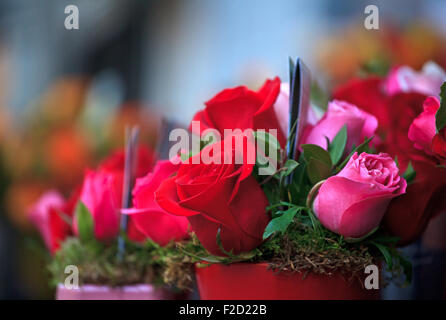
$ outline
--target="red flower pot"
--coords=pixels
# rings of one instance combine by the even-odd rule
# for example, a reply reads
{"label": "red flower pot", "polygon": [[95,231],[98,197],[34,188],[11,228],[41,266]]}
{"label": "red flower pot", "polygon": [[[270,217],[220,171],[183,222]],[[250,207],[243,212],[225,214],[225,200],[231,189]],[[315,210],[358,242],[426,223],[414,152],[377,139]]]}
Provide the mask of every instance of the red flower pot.
{"label": "red flower pot", "polygon": [[206,300],[224,300],[228,299],[235,300],[296,300],[303,299],[307,300],[358,299],[379,299],[380,295],[379,290],[366,290],[358,280],[349,281],[339,273],[329,276],[312,274],[310,273],[304,278],[302,273],[282,272],[278,273],[268,269],[268,263],[253,264],[249,263],[235,263],[230,265],[214,264],[204,267],[196,267],[195,271],[201,299]]}
{"label": "red flower pot", "polygon": [[83,285],[76,289],[67,289],[63,284],[59,284],[57,288],[56,295],[56,300],[173,300],[179,298],[186,298],[165,289],[146,284],[124,286],[122,287],[111,287],[103,285]]}

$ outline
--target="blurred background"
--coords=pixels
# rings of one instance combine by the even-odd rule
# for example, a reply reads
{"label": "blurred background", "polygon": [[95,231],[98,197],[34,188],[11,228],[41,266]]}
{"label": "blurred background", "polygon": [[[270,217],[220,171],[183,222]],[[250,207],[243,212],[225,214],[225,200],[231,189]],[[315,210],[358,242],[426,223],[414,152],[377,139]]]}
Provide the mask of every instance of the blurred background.
{"label": "blurred background", "polygon": [[[244,84],[256,88],[268,77],[279,76],[287,82],[288,57],[302,57],[311,70],[320,87],[327,91],[366,68],[387,70],[390,65],[407,64],[418,70],[429,59],[446,68],[446,0],[394,0],[390,1],[268,0],[166,0],[162,1],[124,0],[0,0],[0,298],[52,298],[54,293],[49,286],[45,267],[47,255],[27,218],[28,207],[46,188],[57,188],[67,194],[80,183],[85,166],[94,166],[110,149],[122,146],[125,124],[138,123],[142,129],[142,139],[153,147],[160,138],[161,125],[187,125],[195,112],[203,107],[203,103],[223,88]],[[405,249],[413,258],[416,276],[411,287],[403,289],[391,286],[386,289],[383,298],[445,298],[445,248],[424,239],[415,245]],[[371,3],[379,7],[379,30],[366,30],[363,25],[365,17],[364,8]],[[79,30],[65,30],[66,5],[76,5],[79,10]]]}

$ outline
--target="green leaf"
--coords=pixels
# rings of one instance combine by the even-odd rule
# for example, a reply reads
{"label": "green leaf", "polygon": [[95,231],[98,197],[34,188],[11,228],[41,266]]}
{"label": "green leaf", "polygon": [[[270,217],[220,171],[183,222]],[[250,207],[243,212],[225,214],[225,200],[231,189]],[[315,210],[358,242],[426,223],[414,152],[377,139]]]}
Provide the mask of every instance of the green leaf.
{"label": "green leaf", "polygon": [[407,184],[411,184],[414,180],[416,176],[416,172],[413,167],[410,161],[406,170],[403,175],[404,179],[406,180]]}
{"label": "green leaf", "polygon": [[372,242],[372,244],[376,246],[379,249],[383,256],[387,264],[389,269],[392,268],[393,264],[393,261],[392,256],[388,247],[382,244],[376,242]]}
{"label": "green leaf", "polygon": [[309,209],[311,210],[307,210],[308,214],[309,219],[310,217],[311,224],[314,230],[315,230],[320,234],[322,234],[321,224],[320,222],[313,212],[311,208]]}
{"label": "green leaf", "polygon": [[307,172],[308,176],[312,184],[316,184],[316,183],[329,177],[331,173],[331,167],[329,166],[325,163],[319,160],[314,158],[310,158],[309,163],[308,161]]}
{"label": "green leaf", "polygon": [[297,213],[300,209],[301,208],[296,207],[292,207],[286,211],[280,216],[271,220],[265,229],[263,236],[264,241],[266,239],[273,234],[273,233],[278,232],[284,233],[288,227],[294,220],[294,218]]}
{"label": "green leaf", "polygon": [[82,242],[86,242],[90,241],[94,239],[94,224],[93,220],[92,215],[88,209],[82,201],[78,201],[75,211],[75,216],[76,218],[79,237]]}
{"label": "green leaf", "polygon": [[441,131],[446,125],[446,82],[444,82],[441,87],[440,99],[441,101],[439,109],[437,111],[435,116],[436,120],[436,129],[437,133]]}
{"label": "green leaf", "polygon": [[344,152],[347,141],[347,125],[344,125],[332,141],[329,146],[329,151],[330,155],[333,165],[336,165],[340,160]]}
{"label": "green leaf", "polygon": [[354,149],[353,153],[355,152],[359,152],[357,153],[360,154],[364,152],[370,153],[370,148],[369,143],[373,140],[374,136],[373,136],[369,138],[366,138],[364,142],[359,145],[359,146]]}
{"label": "green leaf", "polygon": [[291,159],[288,159],[285,163],[284,168],[286,169],[281,172],[282,177],[283,176],[287,176],[291,174],[299,165],[300,164],[296,161]]}
{"label": "green leaf", "polygon": [[303,144],[301,146],[303,150],[304,157],[309,163],[310,158],[313,158],[325,164],[331,169],[332,165],[332,161],[329,153],[324,149],[317,145],[311,144]]}
{"label": "green leaf", "polygon": [[371,141],[372,141],[374,137],[369,137],[371,138],[366,138],[364,142],[357,147],[354,147],[352,151],[350,153],[344,160],[337,168],[337,172],[338,172],[343,169],[355,152],[359,152],[357,153],[360,154],[363,152],[367,152],[369,148],[368,146]]}

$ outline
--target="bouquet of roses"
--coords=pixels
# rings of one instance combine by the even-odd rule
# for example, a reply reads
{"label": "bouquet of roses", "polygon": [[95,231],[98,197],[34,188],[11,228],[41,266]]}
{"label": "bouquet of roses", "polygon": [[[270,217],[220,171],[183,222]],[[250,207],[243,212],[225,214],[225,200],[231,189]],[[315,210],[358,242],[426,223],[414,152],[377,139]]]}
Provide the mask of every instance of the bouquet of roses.
{"label": "bouquet of roses", "polygon": [[[354,80],[335,90],[321,117],[316,117],[320,110],[309,109],[298,143],[298,159],[290,158],[286,149],[293,124],[288,117],[290,108],[289,87],[277,78],[268,81],[256,92],[244,87],[223,90],[207,103],[205,109],[195,114],[190,130],[201,137],[201,149],[185,154],[177,172],[162,183],[155,193],[156,202],[170,214],[187,217],[196,240],[192,246],[180,247],[182,253],[204,263],[207,268],[196,270],[200,291],[208,298],[297,297],[289,292],[281,295],[264,293],[275,285],[255,285],[268,276],[262,272],[256,274],[254,266],[265,262],[275,270],[335,276],[339,273],[360,276],[372,265],[384,261],[391,272],[403,271],[410,282],[411,265],[396,248],[417,239],[431,218],[445,210],[446,172],[443,167],[445,156],[446,86],[442,86],[441,101],[440,88],[446,76],[440,68],[431,63],[418,73],[407,67],[394,68],[386,78],[372,77]],[[236,264],[225,265],[241,261],[248,262],[246,272],[236,269]],[[221,281],[214,280],[221,275],[228,271],[226,278]],[[344,297],[334,294],[320,297]],[[325,281],[325,290],[331,286]]]}
{"label": "bouquet of roses", "polygon": [[[289,111],[293,106],[293,90],[278,78],[269,80],[256,92],[242,86],[224,90],[207,102],[205,108],[197,113],[191,123],[192,143],[188,132],[178,129],[171,132],[170,139],[179,141],[171,150],[170,160],[160,160],[152,167],[153,154],[143,148],[139,149],[135,183],[132,194],[132,208],[122,210],[124,154],[119,152],[102,163],[97,170],[86,172],[83,184],[67,202],[54,191],[45,195],[31,211],[31,217],[40,230],[48,247],[55,255],[50,267],[57,282],[63,281],[65,265],[80,265],[82,283],[104,283],[116,285],[159,282],[183,288],[192,282],[194,267],[202,298],[314,298],[365,297],[362,286],[345,278],[361,278],[371,265],[380,266],[382,261],[394,272],[404,271],[410,281],[411,266],[397,250],[397,246],[411,242],[418,237],[432,217],[446,209],[446,201],[440,195],[446,190],[446,170],[442,167],[446,158],[446,86],[440,87],[446,77],[438,67],[431,65],[420,74],[406,67],[395,68],[386,78],[372,77],[354,80],[334,90],[333,99],[320,109],[313,106],[301,113],[300,122],[292,118]],[[119,220],[122,213],[129,218],[125,231],[126,247],[124,258],[118,259]]]}

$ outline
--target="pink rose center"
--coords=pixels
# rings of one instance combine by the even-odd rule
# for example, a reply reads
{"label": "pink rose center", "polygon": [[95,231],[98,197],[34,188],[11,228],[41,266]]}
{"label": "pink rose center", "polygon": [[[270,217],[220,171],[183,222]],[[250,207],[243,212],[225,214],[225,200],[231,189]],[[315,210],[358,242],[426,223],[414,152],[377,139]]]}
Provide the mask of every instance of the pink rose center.
{"label": "pink rose center", "polygon": [[398,185],[400,181],[400,177],[398,173],[398,168],[394,165],[393,160],[390,164],[390,161],[385,161],[388,159],[380,159],[373,157],[365,157],[361,159],[359,164],[362,172],[367,174],[370,177],[378,184],[388,188],[394,187]]}

